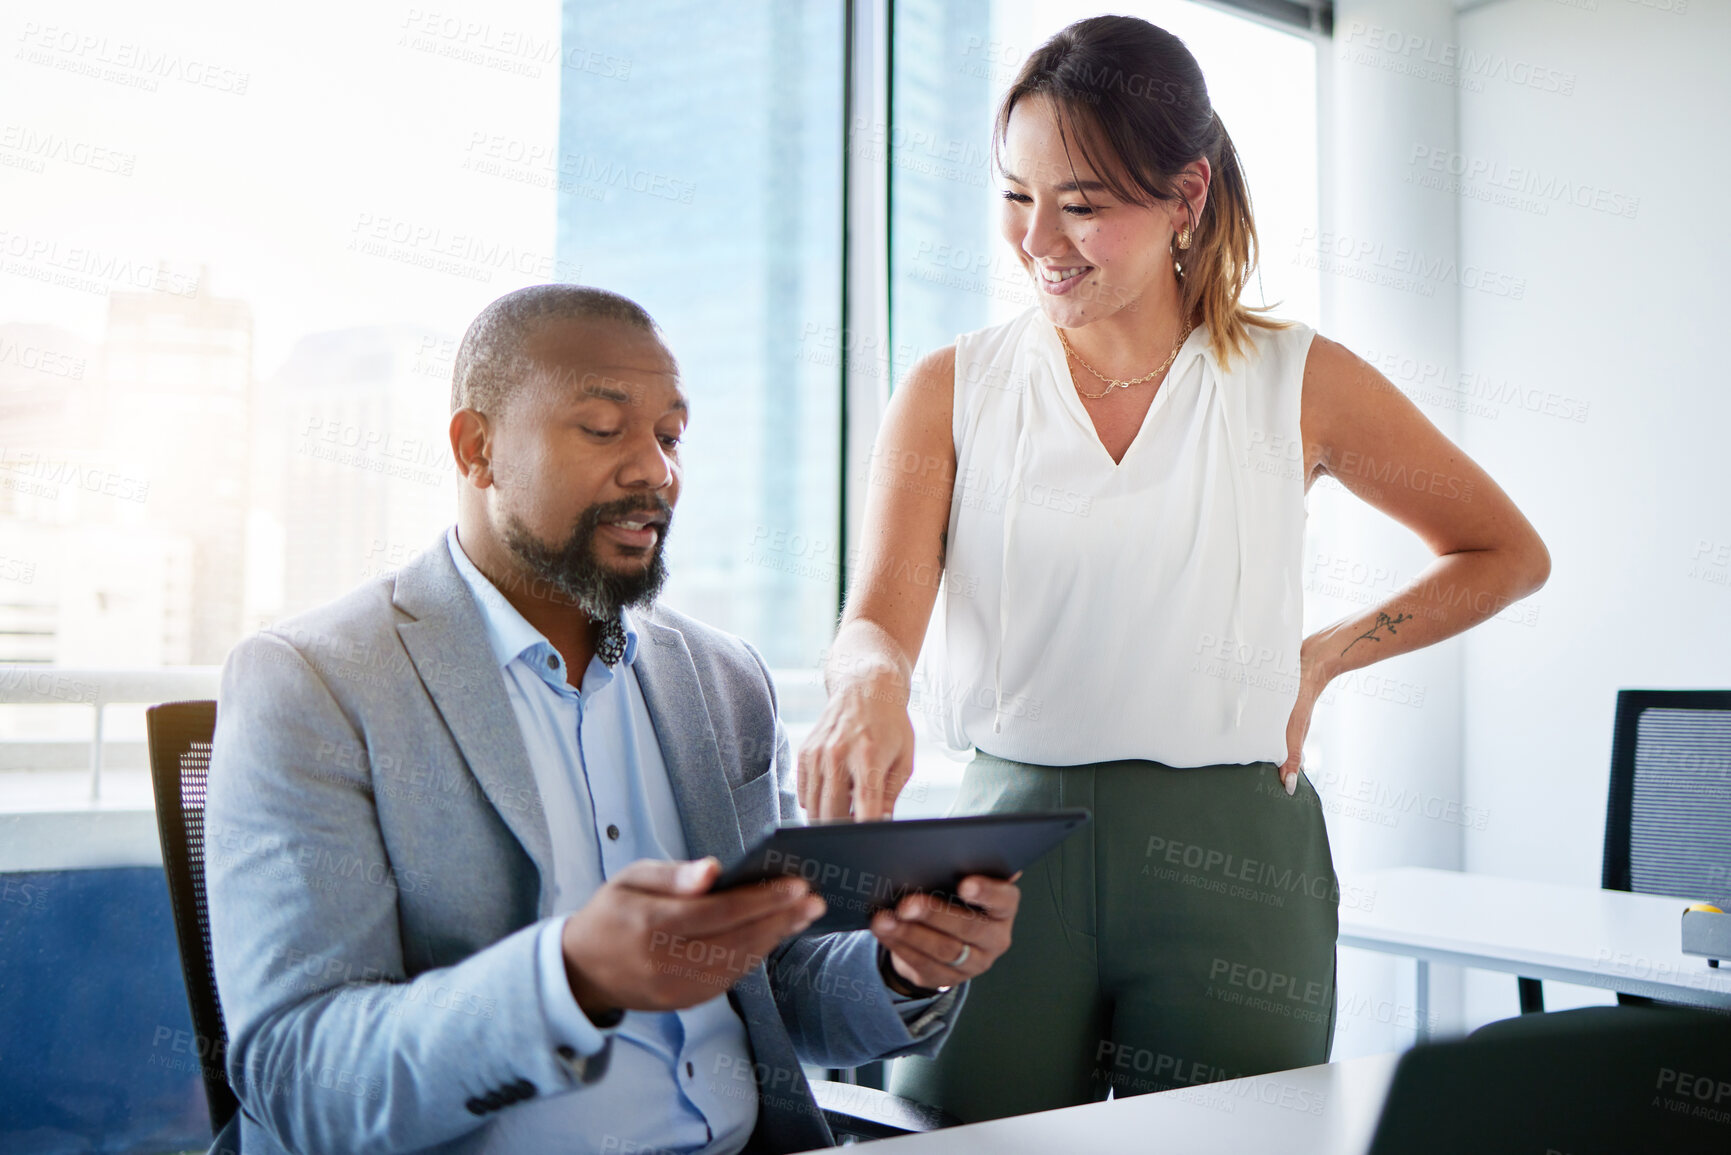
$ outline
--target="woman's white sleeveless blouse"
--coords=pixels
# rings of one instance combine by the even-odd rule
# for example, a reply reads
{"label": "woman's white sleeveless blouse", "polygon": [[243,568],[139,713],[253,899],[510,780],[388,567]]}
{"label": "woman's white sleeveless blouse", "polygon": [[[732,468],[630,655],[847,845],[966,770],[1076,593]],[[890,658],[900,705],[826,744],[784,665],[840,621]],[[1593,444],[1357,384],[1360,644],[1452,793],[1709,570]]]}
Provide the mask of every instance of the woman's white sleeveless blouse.
{"label": "woman's white sleeveless blouse", "polygon": [[1300,416],[1303,369],[1314,330],[1300,323],[1279,331],[1250,327],[1251,348],[1223,372],[1202,326],[1186,339],[1121,462],[1114,465],[1076,392],[1053,326],[1035,306],[1010,322],[964,335],[957,340],[953,434],[957,460],[942,589],[919,664],[912,705],[951,750],[979,749],[1002,758],[1048,766],[1138,758],[1177,767],[1285,761],[1285,728],[1297,697],[1305,504]]}

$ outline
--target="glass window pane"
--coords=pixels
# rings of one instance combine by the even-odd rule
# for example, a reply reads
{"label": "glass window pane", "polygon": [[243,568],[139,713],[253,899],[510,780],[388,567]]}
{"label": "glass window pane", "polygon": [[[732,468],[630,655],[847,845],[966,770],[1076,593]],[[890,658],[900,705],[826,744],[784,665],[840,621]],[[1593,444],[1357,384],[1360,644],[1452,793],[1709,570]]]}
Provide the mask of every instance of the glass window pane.
{"label": "glass window pane", "polygon": [[566,44],[630,62],[629,84],[596,72],[571,72],[561,95],[560,170],[582,178],[559,193],[558,254],[585,281],[622,292],[643,304],[664,328],[691,401],[691,422],[684,444],[685,483],[668,541],[668,604],[754,642],[772,667],[814,668],[829,641],[838,602],[840,438],[839,394],[844,48],[843,4],[780,0],[763,4],[719,5],[703,0],[567,1],[564,14]]}
{"label": "glass window pane", "polygon": [[[455,515],[455,490],[445,433],[454,341],[486,302],[519,286],[561,277],[553,256],[558,102],[565,59],[557,3],[493,0],[438,7],[306,0],[287,18],[219,0],[68,0],[16,12],[0,86],[0,600],[0,985],[29,1016],[7,1024],[8,1079],[0,1093],[0,1150],[202,1150],[211,1138],[173,932],[146,769],[142,701],[213,697],[216,664],[244,634],[340,595],[427,546]],[[101,776],[92,773],[91,740],[101,733]],[[91,702],[117,692],[122,701],[97,712]]]}

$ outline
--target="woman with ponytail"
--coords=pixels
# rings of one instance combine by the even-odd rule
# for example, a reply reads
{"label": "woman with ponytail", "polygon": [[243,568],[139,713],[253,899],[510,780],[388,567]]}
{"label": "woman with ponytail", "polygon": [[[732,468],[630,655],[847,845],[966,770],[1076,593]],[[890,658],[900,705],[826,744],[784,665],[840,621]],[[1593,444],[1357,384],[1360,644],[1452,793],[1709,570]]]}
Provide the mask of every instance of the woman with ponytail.
{"label": "woman with ponytail", "polygon": [[[931,962],[969,990],[952,1037],[937,1058],[899,1060],[890,1088],[971,1121],[1325,1062],[1333,1039],[1338,890],[1319,798],[1299,769],[1314,704],[1332,678],[1458,633],[1541,586],[1550,572],[1546,547],[1510,499],[1378,372],[1337,343],[1239,302],[1257,253],[1246,178],[1193,57],[1176,37],[1140,19],[1104,16],[1072,24],[1031,54],[1001,103],[993,135],[1004,239],[1034,282],[1038,305],[927,357],[895,393],[880,431],[856,578],[825,672],[831,698],[799,757],[801,800],[813,818],[886,817],[913,768],[909,697],[921,659],[920,704],[956,750],[974,750],[954,813],[1088,806],[1094,823],[1024,873],[1015,945],[983,976],[969,949]],[[1324,474],[1417,533],[1438,558],[1408,589],[1305,637],[1302,633],[1302,553],[1307,486]],[[877,917],[917,950],[921,927],[888,911]],[[919,576],[945,569],[941,591]]]}

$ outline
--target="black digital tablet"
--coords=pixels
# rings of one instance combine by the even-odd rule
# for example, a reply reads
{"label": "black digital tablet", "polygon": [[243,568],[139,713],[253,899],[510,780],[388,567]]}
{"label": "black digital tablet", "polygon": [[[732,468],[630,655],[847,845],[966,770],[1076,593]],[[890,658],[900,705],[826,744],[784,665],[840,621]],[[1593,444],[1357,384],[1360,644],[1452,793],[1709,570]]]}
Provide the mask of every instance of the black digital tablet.
{"label": "black digital tablet", "polygon": [[722,890],[788,876],[802,877],[827,901],[827,912],[804,933],[813,934],[865,929],[876,911],[892,907],[910,893],[927,892],[958,901],[954,889],[970,874],[1007,879],[1042,856],[1091,818],[1085,808],[911,820],[841,821],[778,827],[723,870],[713,889]]}

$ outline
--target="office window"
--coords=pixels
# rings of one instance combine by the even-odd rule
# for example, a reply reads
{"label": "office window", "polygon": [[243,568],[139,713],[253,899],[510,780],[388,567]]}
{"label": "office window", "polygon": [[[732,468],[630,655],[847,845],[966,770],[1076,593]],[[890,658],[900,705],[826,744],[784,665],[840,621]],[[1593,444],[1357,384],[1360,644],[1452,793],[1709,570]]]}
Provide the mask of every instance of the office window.
{"label": "office window", "polygon": [[629,84],[601,69],[568,71],[560,102],[559,168],[570,176],[594,174],[589,184],[559,191],[558,259],[584,281],[621,291],[642,303],[664,328],[691,401],[691,423],[683,447],[685,485],[668,539],[668,604],[752,641],[772,667],[813,670],[831,637],[839,592],[840,397],[844,4],[798,0],[723,6],[701,0],[566,1],[563,29],[568,52],[629,62]]}
{"label": "office window", "polygon": [[246,633],[336,597],[425,547],[454,516],[455,486],[445,436],[451,355],[464,326],[488,300],[527,283],[556,279],[552,171],[562,59],[557,7],[535,0],[442,8],[312,2],[267,17],[207,0],[170,0],[145,7],[106,3],[24,5],[7,11],[7,62],[0,75],[0,561],[0,984],[11,999],[0,1105],[0,1150],[200,1150],[210,1139],[157,845],[144,742],[144,702],[214,695],[214,668]]}

